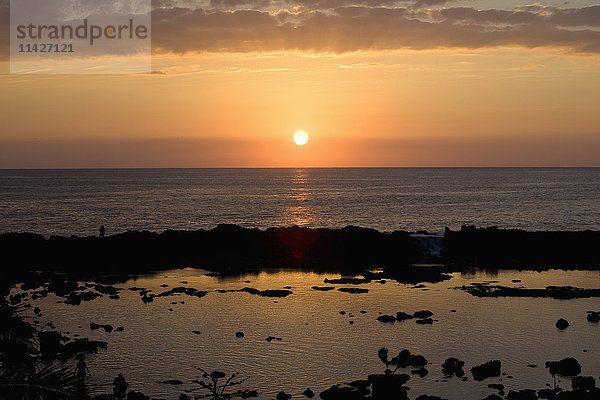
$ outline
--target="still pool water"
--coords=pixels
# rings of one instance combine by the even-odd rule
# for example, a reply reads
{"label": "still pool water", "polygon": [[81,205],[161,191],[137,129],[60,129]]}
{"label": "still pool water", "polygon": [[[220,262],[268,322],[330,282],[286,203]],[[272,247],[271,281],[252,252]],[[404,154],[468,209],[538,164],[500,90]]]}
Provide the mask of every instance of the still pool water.
{"label": "still pool water", "polygon": [[[338,275],[295,271],[276,271],[223,278],[205,276],[206,270],[182,269],[135,277],[117,287],[144,287],[157,294],[177,285],[209,291],[207,296],[200,298],[183,295],[156,298],[153,303],[143,304],[137,292],[122,290],[120,300],[101,298],[77,306],[67,305],[52,294],[42,299],[30,300],[31,304],[40,307],[43,314],[40,323],[53,322],[58,330],[109,343],[108,349],[88,356],[88,364],[99,392],[112,392],[111,381],[119,372],[123,372],[132,390],[138,390],[159,399],[176,399],[182,389],[194,387],[191,382],[197,375],[195,366],[251,377],[242,387],[259,390],[261,399],[272,399],[280,389],[302,399],[301,392],[308,386],[317,393],[334,384],[365,378],[370,374],[383,372],[384,367],[376,356],[379,347],[387,347],[393,355],[405,348],[428,358],[430,374],[423,379],[413,375],[408,383],[411,399],[425,393],[452,399],[480,399],[495,392],[486,385],[501,382],[497,377],[475,383],[467,369],[494,358],[502,360],[502,371],[513,377],[501,377],[506,390],[530,388],[540,390],[553,381],[543,362],[573,356],[583,365],[582,375],[600,376],[600,325],[586,321],[586,310],[600,310],[600,298],[561,301],[547,298],[479,298],[453,288],[474,282],[497,281],[501,284],[540,288],[550,285],[569,285],[588,288],[600,288],[600,273],[596,271],[551,271],[539,272],[515,271],[457,273],[448,281],[417,288],[392,281],[358,285],[371,291],[365,294],[350,294],[337,291],[321,292],[310,288]],[[436,314],[434,325],[418,325],[412,320],[386,325],[376,320],[379,313],[394,314],[398,311],[412,312],[427,308]],[[441,363],[450,355],[464,360],[469,381],[452,378],[442,382]],[[285,298],[267,298],[242,292],[218,293],[216,289],[239,289],[247,286],[262,289],[279,289],[291,285],[293,294]],[[123,332],[90,331],[90,322],[126,327]],[[558,331],[554,325],[561,316],[572,324],[564,331]],[[180,378],[184,385],[168,386],[156,382]],[[282,337],[282,341],[266,342],[268,336]],[[570,387],[569,379],[564,379],[558,385]],[[236,338],[235,331],[244,331],[244,338]],[[537,364],[539,368],[529,368],[527,364]]]}

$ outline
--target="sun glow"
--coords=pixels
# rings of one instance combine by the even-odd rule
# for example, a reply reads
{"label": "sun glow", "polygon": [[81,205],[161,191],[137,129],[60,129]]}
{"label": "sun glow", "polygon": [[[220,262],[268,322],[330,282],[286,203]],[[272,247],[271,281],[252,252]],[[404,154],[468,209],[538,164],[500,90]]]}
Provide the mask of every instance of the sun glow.
{"label": "sun glow", "polygon": [[298,131],[294,133],[294,137],[293,139],[296,144],[301,146],[306,144],[308,141],[308,136],[306,132],[302,131]]}

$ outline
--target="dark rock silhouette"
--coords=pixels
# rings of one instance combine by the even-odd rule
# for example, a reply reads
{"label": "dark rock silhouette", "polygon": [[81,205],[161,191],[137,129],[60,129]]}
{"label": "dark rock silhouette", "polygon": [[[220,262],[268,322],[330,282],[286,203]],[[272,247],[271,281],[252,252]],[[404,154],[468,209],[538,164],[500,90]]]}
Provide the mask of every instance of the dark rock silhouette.
{"label": "dark rock silhouette", "polygon": [[180,380],[176,379],[172,379],[170,380],[158,381],[157,383],[161,384],[170,385],[180,385],[184,383]]}
{"label": "dark rock silhouette", "polygon": [[428,310],[422,310],[414,313],[413,316],[415,318],[422,318],[420,319],[428,318],[434,315],[434,313]]}
{"label": "dark rock silhouette", "polygon": [[442,257],[444,263],[458,269],[466,269],[474,266],[487,268],[492,267],[503,269],[524,268],[530,268],[534,264],[540,268],[556,267],[579,268],[585,267],[597,269],[600,265],[600,253],[594,250],[600,240],[600,231],[556,232],[529,232],[513,229],[498,229],[497,227],[479,228],[472,226],[462,226],[459,232],[446,228],[444,235]]}
{"label": "dark rock silhouette", "polygon": [[424,319],[417,319],[414,321],[418,324],[433,324],[434,320],[430,318],[426,318]]}
{"label": "dark rock silhouette", "polygon": [[240,290],[241,292],[245,292],[265,297],[286,297],[294,293],[290,290],[284,289],[278,289],[260,290],[253,288],[246,287]]}
{"label": "dark rock silhouette", "polygon": [[343,287],[337,289],[338,291],[343,292],[355,294],[368,293],[369,291],[369,289],[361,288],[349,288]]}
{"label": "dark rock silhouette", "polygon": [[476,283],[467,286],[463,286],[458,288],[472,295],[480,297],[548,297],[556,299],[564,299],[562,300],[581,298],[600,297],[600,289],[586,289],[569,286],[548,286],[543,289],[537,289],[519,288],[494,285],[490,285],[483,283]]}
{"label": "dark rock silhouette", "polygon": [[413,319],[414,317],[413,315],[403,312],[397,312],[396,315],[396,319],[397,321],[401,321],[409,319]]}
{"label": "dark rock silhouette", "polygon": [[305,397],[309,398],[313,398],[315,397],[315,393],[309,388],[306,388],[302,393]]}
{"label": "dark rock silhouette", "polygon": [[436,396],[426,395],[424,394],[417,397],[416,400],[446,400],[446,399]]}
{"label": "dark rock silhouette", "polygon": [[597,323],[600,322],[600,311],[594,312],[596,311],[587,311],[587,315],[586,317],[588,321]]}
{"label": "dark rock silhouette", "polygon": [[591,390],[595,388],[596,384],[595,378],[591,376],[574,376],[572,379],[572,388],[576,390]]}
{"label": "dark rock silhouette", "polygon": [[569,376],[573,376],[578,375],[581,371],[581,366],[576,359],[571,357],[567,357],[558,361],[546,361],[545,367],[549,369],[550,374],[555,375]]}
{"label": "dark rock silhouette", "polygon": [[335,290],[335,287],[331,286],[322,287],[316,286],[312,286],[313,291],[314,290],[321,291],[326,291]]}
{"label": "dark rock silhouette", "polygon": [[349,386],[334,385],[327,389],[322,391],[319,395],[322,400],[363,400],[366,395],[371,392],[366,389],[362,389]]}
{"label": "dark rock silhouette", "polygon": [[475,380],[480,381],[492,377],[501,376],[501,362],[498,360],[492,360],[485,363],[471,368],[471,372]]}
{"label": "dark rock silhouette", "polygon": [[381,315],[377,317],[377,319],[378,321],[386,323],[393,323],[396,321],[396,317],[389,315]]}
{"label": "dark rock silhouette", "polygon": [[287,393],[283,391],[279,391],[276,396],[276,400],[288,400],[292,398],[292,395]]}
{"label": "dark rock silhouette", "polygon": [[107,333],[112,331],[113,330],[113,326],[110,324],[99,324],[92,322],[90,324],[90,330],[94,330],[102,328],[103,329],[104,329]]}
{"label": "dark rock silhouette", "polygon": [[569,322],[566,320],[562,318],[561,318],[556,321],[556,328],[560,330],[563,330],[570,326]]}
{"label": "dark rock silhouette", "polygon": [[282,341],[283,339],[279,337],[270,336],[265,339],[265,340],[269,342],[273,341],[274,340],[278,341]]}
{"label": "dark rock silhouette", "polygon": [[537,400],[537,395],[535,390],[525,389],[526,390],[512,391],[512,390],[508,392],[508,394],[506,398],[508,400]]}
{"label": "dark rock silhouette", "polygon": [[135,391],[129,391],[127,395],[127,400],[150,400],[150,397],[145,395],[142,393]]}
{"label": "dark rock silhouette", "polygon": [[411,370],[411,374],[421,376],[419,377],[424,377],[428,375],[430,371],[423,367],[420,368],[415,370]]}
{"label": "dark rock silhouette", "polygon": [[156,297],[162,297],[175,295],[180,294],[184,294],[189,296],[202,297],[206,296],[209,292],[199,290],[194,288],[178,287],[176,287],[169,290],[156,295]]}
{"label": "dark rock silhouette", "polygon": [[327,278],[323,281],[324,283],[331,284],[358,284],[369,283],[373,280],[366,278],[359,278],[343,277],[341,278],[331,279]]}
{"label": "dark rock silhouette", "polygon": [[465,374],[463,368],[465,363],[457,358],[449,357],[444,362],[442,365],[442,372],[447,376],[454,376],[461,377]]}
{"label": "dark rock silhouette", "polygon": [[237,331],[235,334],[235,335],[237,338],[241,338],[244,337],[244,333],[240,331]]}
{"label": "dark rock silhouette", "polygon": [[407,388],[403,386],[410,378],[410,376],[406,374],[376,374],[368,376],[368,379],[371,384],[372,390],[372,395],[373,399],[397,399],[408,400],[407,393]]}

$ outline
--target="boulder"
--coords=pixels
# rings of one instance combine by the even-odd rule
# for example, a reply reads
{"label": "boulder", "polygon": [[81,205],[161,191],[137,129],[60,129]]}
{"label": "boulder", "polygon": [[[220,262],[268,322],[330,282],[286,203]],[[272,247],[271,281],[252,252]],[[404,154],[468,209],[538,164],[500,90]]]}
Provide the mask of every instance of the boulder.
{"label": "boulder", "polygon": [[437,396],[433,396],[424,394],[417,397],[416,400],[447,400],[445,399]]}
{"label": "boulder", "polygon": [[596,312],[592,311],[587,311],[587,317],[586,317],[588,321],[596,323],[600,322],[600,311]]}
{"label": "boulder", "polygon": [[283,391],[279,391],[276,396],[276,400],[288,400],[292,398],[292,395],[287,393]]}
{"label": "boulder", "polygon": [[451,376],[455,375],[458,377],[463,377],[464,373],[463,367],[465,363],[457,358],[451,357],[446,359],[442,365],[442,372],[447,376]]}
{"label": "boulder", "polygon": [[423,310],[413,313],[413,317],[416,318],[422,319],[424,318],[428,318],[434,315],[435,314],[428,310]]}
{"label": "boulder", "polygon": [[501,376],[501,361],[497,360],[492,360],[485,363],[471,368],[471,372],[475,380],[480,381],[492,377]]}
{"label": "boulder", "polygon": [[309,388],[306,388],[302,393],[305,397],[310,398],[311,398],[315,397],[315,393]]}
{"label": "boulder", "polygon": [[596,384],[595,379],[594,377],[590,376],[576,376],[572,378],[572,388],[576,390],[590,390],[594,389]]}
{"label": "boulder", "polygon": [[336,289],[339,291],[348,293],[357,294],[368,293],[369,291],[369,289],[363,288],[349,288],[343,287]]}
{"label": "boulder", "polygon": [[576,359],[571,357],[567,357],[559,361],[546,361],[545,367],[549,369],[550,374],[555,375],[569,376],[573,376],[578,375],[581,371],[581,366]]}
{"label": "boulder", "polygon": [[418,319],[414,321],[418,324],[433,324],[434,320],[430,318],[426,318],[422,319]]}
{"label": "boulder", "polygon": [[395,317],[391,315],[381,315],[377,317],[377,319],[378,321],[386,323],[393,323],[396,321],[396,317]]}
{"label": "boulder", "polygon": [[62,343],[63,338],[60,332],[54,331],[43,331],[38,333],[38,339],[40,350],[41,355],[48,358],[53,357],[60,353],[62,349]]}
{"label": "boulder", "polygon": [[413,319],[415,317],[411,314],[409,314],[405,312],[397,312],[396,315],[396,320],[401,321],[409,319]]}
{"label": "boulder", "polygon": [[235,335],[237,338],[241,338],[244,337],[244,332],[238,331],[235,334]]}
{"label": "boulder", "polygon": [[419,377],[424,377],[428,375],[430,371],[423,367],[420,368],[415,370],[411,370],[411,374],[421,376]]}
{"label": "boulder", "polygon": [[560,330],[563,330],[570,326],[569,322],[566,320],[562,318],[561,318],[556,321],[556,328]]}

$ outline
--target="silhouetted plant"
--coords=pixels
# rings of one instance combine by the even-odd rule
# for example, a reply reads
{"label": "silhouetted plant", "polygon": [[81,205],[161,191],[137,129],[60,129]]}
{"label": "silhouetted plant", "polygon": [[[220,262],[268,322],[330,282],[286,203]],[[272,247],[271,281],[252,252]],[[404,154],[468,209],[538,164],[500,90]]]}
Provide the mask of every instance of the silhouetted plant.
{"label": "silhouetted plant", "polygon": [[[225,391],[229,388],[240,385],[246,381],[249,377],[240,378],[238,373],[231,374],[228,378],[226,373],[219,371],[213,371],[209,373],[200,367],[193,367],[202,373],[196,380],[192,382],[199,384],[199,388],[192,389],[188,392],[194,393],[195,399],[206,398],[211,398],[214,400],[225,400],[240,397],[246,392],[240,390],[229,393]],[[197,395],[193,392],[200,391],[201,389],[209,392],[205,394]]]}
{"label": "silhouetted plant", "polygon": [[9,304],[4,297],[0,297],[0,360],[2,364],[0,368],[0,391],[2,400],[30,400],[37,399],[48,400],[81,399],[87,398],[80,387],[76,387],[76,378],[69,368],[61,363],[54,362],[47,364],[41,364],[37,356],[38,352],[38,343],[36,339],[37,329],[22,316],[22,306]]}

